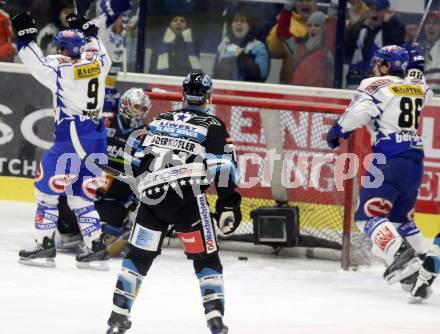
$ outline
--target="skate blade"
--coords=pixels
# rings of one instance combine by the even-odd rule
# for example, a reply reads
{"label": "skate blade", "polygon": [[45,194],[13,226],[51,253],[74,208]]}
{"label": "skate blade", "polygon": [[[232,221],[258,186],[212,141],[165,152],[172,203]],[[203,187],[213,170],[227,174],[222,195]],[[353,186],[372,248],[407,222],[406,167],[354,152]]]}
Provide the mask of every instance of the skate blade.
{"label": "skate blade", "polygon": [[109,271],[109,268],[108,261],[93,261],[91,262],[77,262],[77,268],[80,269],[90,270],[101,271]]}
{"label": "skate blade", "polygon": [[18,263],[25,265],[33,266],[37,267],[41,267],[52,268],[56,267],[56,264],[54,259],[52,258],[39,258],[33,259],[23,258],[19,258]]}
{"label": "skate blade", "polygon": [[417,258],[415,258],[408,262],[408,263],[403,269],[399,270],[397,270],[393,272],[385,278],[387,282],[391,285],[395,283],[405,279],[412,275],[419,270],[422,264],[422,262]]}

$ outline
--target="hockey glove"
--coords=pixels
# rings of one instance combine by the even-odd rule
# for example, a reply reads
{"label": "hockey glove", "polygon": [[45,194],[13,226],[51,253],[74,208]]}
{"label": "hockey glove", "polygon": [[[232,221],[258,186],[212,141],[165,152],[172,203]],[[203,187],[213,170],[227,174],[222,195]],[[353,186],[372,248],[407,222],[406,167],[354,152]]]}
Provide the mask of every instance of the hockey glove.
{"label": "hockey glove", "polygon": [[130,0],[101,0],[100,3],[100,7],[102,12],[104,13],[109,17],[120,14],[131,9],[132,8]]}
{"label": "hockey glove", "polygon": [[336,122],[330,129],[327,134],[326,138],[328,146],[332,149],[338,148],[340,144],[339,142],[339,138],[343,138],[346,139],[350,136],[352,132],[344,132],[342,131],[342,127]]}
{"label": "hockey glove", "polygon": [[423,300],[429,298],[432,293],[432,289],[431,286],[436,276],[435,271],[435,259],[431,256],[427,256],[420,270],[419,269],[419,274],[416,282],[413,286],[411,290],[412,300],[411,298],[410,303],[419,303]]}
{"label": "hockey glove", "polygon": [[82,31],[86,37],[96,37],[98,32],[99,28],[88,20],[86,17],[72,13],[68,15],[67,15],[66,19],[71,29],[77,29]]}
{"label": "hockey glove", "polygon": [[238,227],[241,222],[242,217],[240,205],[241,203],[241,195],[237,192],[236,192],[233,199],[232,198],[227,200],[219,198],[216,203],[216,212],[215,217],[218,227],[223,235],[227,235],[232,234]]}
{"label": "hockey glove", "polygon": [[13,26],[17,33],[17,37],[18,41],[23,42],[29,42],[36,39],[38,32],[34,18],[30,14],[22,12],[13,17],[11,21]]}

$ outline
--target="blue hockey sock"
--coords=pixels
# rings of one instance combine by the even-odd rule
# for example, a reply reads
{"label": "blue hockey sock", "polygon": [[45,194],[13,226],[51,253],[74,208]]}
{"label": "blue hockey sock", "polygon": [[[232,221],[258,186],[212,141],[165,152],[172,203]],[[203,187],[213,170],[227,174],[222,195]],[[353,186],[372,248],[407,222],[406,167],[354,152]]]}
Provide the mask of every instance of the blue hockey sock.
{"label": "blue hockey sock", "polygon": [[130,312],[134,301],[140,288],[142,281],[144,277],[139,272],[137,268],[132,261],[128,259],[124,259],[122,266],[121,272],[119,273],[113,298],[113,311],[119,314],[128,315]]}
{"label": "blue hockey sock", "polygon": [[222,274],[210,268],[206,267],[197,274],[199,281],[201,293],[203,300],[203,304],[205,311],[205,315],[208,321],[209,320],[215,317],[222,317],[224,313],[224,287],[223,278]]}

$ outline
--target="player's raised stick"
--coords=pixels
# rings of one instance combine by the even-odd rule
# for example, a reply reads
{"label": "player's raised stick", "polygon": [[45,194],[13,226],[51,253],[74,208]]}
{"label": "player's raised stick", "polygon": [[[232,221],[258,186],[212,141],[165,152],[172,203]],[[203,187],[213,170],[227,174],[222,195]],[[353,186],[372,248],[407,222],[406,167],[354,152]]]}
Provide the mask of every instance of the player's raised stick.
{"label": "player's raised stick", "polygon": [[412,43],[413,48],[416,44],[422,30],[423,26],[428,14],[433,1],[434,0],[429,0],[429,1],[425,9],[421,22],[420,22],[415,36],[412,42]]}

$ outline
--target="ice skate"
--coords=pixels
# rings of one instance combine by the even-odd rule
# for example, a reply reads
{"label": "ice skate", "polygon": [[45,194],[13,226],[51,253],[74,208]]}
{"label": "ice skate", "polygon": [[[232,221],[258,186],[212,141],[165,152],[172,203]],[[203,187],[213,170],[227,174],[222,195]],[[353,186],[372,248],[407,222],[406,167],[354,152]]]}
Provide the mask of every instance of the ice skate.
{"label": "ice skate", "polygon": [[393,284],[406,278],[412,275],[419,270],[422,263],[422,261],[417,257],[413,248],[404,241],[395,256],[393,261],[386,269],[383,275],[384,279],[390,284]]}
{"label": "ice skate", "polygon": [[434,263],[428,259],[419,270],[417,279],[413,286],[411,290],[411,297],[409,301],[410,304],[415,304],[420,303],[429,298],[432,294],[433,290],[431,286],[436,276],[433,271],[434,269]]}
{"label": "ice skate", "polygon": [[223,324],[223,322],[222,317],[215,317],[207,321],[208,325],[208,327],[211,331],[212,334],[227,334],[228,332],[228,327]]}
{"label": "ice skate", "polygon": [[76,257],[77,264],[77,268],[82,269],[88,269],[101,271],[105,271],[109,270],[108,261],[109,258],[105,243],[104,242],[102,236],[96,240],[92,240],[92,247],[91,249],[85,245],[82,248],[80,252]]}
{"label": "ice skate", "polygon": [[46,236],[43,239],[42,243],[38,243],[36,239],[34,244],[31,248],[25,249],[19,251],[19,258],[18,262],[22,264],[27,265],[45,267],[55,267],[56,265],[54,259],[56,255],[56,250],[54,240]]}
{"label": "ice skate", "polygon": [[131,322],[128,316],[120,314],[117,313],[112,311],[111,315],[108,321],[109,328],[106,333],[107,334],[121,334],[126,332],[131,326]]}

